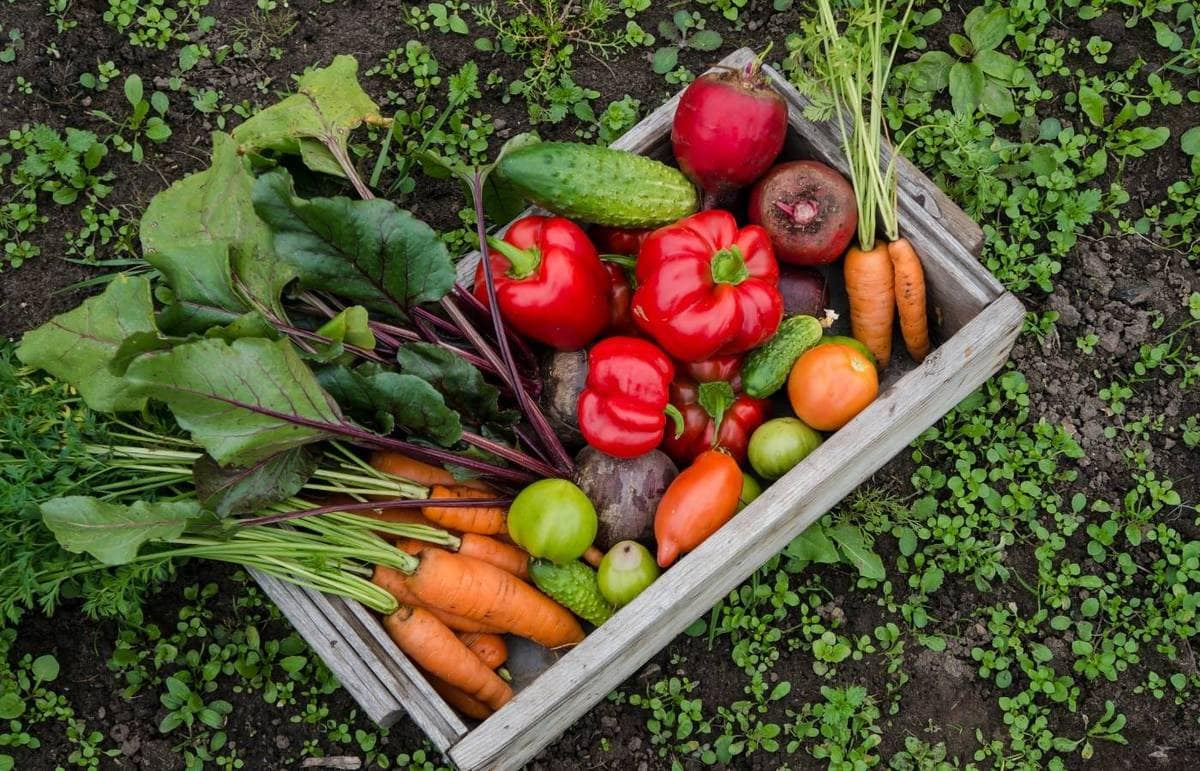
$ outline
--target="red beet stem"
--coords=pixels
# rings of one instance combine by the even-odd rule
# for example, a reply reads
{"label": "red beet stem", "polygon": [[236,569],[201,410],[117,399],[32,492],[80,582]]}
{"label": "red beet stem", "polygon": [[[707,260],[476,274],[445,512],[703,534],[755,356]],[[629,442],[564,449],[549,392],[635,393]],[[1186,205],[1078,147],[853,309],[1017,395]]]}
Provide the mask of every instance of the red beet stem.
{"label": "red beet stem", "polygon": [[790,204],[780,201],[775,202],[776,207],[792,220],[796,226],[806,226],[819,216],[819,205],[811,199],[802,199]]}

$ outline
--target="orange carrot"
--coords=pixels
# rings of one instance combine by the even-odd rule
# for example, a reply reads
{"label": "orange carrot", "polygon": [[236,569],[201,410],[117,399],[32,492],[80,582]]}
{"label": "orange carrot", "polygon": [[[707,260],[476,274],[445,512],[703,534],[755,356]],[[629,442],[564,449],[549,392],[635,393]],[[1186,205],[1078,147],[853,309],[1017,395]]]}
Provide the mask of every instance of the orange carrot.
{"label": "orange carrot", "polygon": [[406,479],[417,484],[429,487],[436,485],[458,485],[486,489],[484,483],[471,480],[459,481],[443,468],[419,461],[394,451],[375,451],[369,461],[372,467],[381,472]]}
{"label": "orange carrot", "polygon": [[893,267],[895,296],[903,339],[910,356],[918,363],[922,362],[931,350],[928,333],[925,284],[921,262],[910,242],[903,237],[888,244],[888,250]]}
{"label": "orange carrot", "polygon": [[450,629],[427,610],[402,605],[397,611],[384,617],[383,624],[389,635],[401,650],[420,666],[493,709],[498,709],[513,697],[511,687],[481,661]]}
{"label": "orange carrot", "polygon": [[464,533],[461,537],[461,543],[457,551],[461,555],[472,557],[500,568],[524,580],[529,581],[528,564],[530,555],[518,547],[490,537],[473,533]]}
{"label": "orange carrot", "polygon": [[496,669],[505,663],[508,653],[505,641],[501,635],[481,633],[461,633],[457,635],[471,651],[487,666],[492,669]]}
{"label": "orange carrot", "polygon": [[437,525],[423,516],[420,509],[407,507],[401,508],[393,508],[381,507],[381,508],[355,512],[360,515],[386,523],[411,524],[437,527]]}
{"label": "orange carrot", "polygon": [[426,547],[418,553],[419,567],[407,580],[407,586],[422,604],[438,608],[531,639],[548,648],[555,648],[580,642],[584,636],[582,628],[571,613],[531,586],[503,570],[474,558]]}
{"label": "orange carrot", "polygon": [[850,317],[852,334],[870,350],[877,360],[880,369],[886,368],[890,358],[895,301],[893,269],[887,246],[880,240],[871,250],[865,251],[853,247],[847,252],[843,268],[846,288],[850,303]]}
{"label": "orange carrot", "polygon": [[[506,516],[505,509],[501,507],[441,507],[432,505],[423,507],[424,516],[441,526],[449,529],[488,535],[504,532],[506,528]],[[430,499],[465,498],[479,498],[482,490],[459,485],[446,485],[436,484],[430,488]],[[490,491],[481,494],[489,495]]]}
{"label": "orange carrot", "polygon": [[430,673],[422,671],[431,686],[450,706],[466,716],[478,720],[483,720],[489,717],[494,712],[491,708],[442,679]]}
{"label": "orange carrot", "polygon": [[384,566],[376,566],[371,580],[389,592],[400,602],[408,605],[424,607],[449,627],[457,632],[476,633],[498,633],[504,631],[498,627],[452,613],[439,608],[425,606],[409,589],[403,574],[392,568]]}
{"label": "orange carrot", "polygon": [[583,561],[592,567],[598,569],[604,554],[603,552],[593,545],[594,546],[589,546],[582,556]]}
{"label": "orange carrot", "polygon": [[[528,568],[529,554],[515,546],[487,536],[471,533],[465,533],[460,538],[460,546],[454,552],[472,557],[502,569],[524,580],[529,581]],[[415,555],[423,548],[447,548],[412,538],[400,538],[395,541],[396,547],[409,554]]]}
{"label": "orange carrot", "polygon": [[411,555],[416,555],[421,549],[426,547],[437,548],[445,548],[439,544],[431,544],[412,538],[402,537],[395,540],[394,545],[402,551]]}

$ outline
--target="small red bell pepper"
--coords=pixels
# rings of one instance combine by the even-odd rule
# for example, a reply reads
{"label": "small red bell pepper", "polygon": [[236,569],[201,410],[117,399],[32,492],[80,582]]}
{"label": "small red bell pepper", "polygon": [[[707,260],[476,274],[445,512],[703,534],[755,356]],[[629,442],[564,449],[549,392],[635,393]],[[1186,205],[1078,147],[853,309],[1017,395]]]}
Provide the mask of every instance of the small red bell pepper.
{"label": "small red bell pepper", "polygon": [[668,414],[679,423],[678,413],[669,403],[669,389],[675,370],[671,361],[654,343],[638,338],[618,336],[604,339],[595,345],[589,353],[587,378],[578,402],[577,415],[581,433],[590,446],[618,458],[636,457],[652,450],[662,442]]}
{"label": "small red bell pepper", "polygon": [[756,224],[739,229],[733,215],[720,209],[697,213],[653,232],[644,242],[638,256],[636,274],[638,286],[633,297],[633,315],[640,328],[675,358],[685,362],[700,361],[719,354],[741,353],[762,344],[774,334],[783,315],[783,302],[778,288],[779,270],[766,230]]}
{"label": "small red bell pepper", "polygon": [[612,285],[610,296],[611,312],[611,322],[607,332],[613,334],[637,336],[639,332],[630,313],[633,284],[630,274],[635,259],[623,260],[619,257],[636,258],[642,244],[654,230],[600,226],[594,226],[589,229],[589,234],[609,272]]}
{"label": "small red bell pepper", "polygon": [[631,314],[631,303],[633,290],[627,268],[623,265],[606,259],[603,263],[609,274],[610,282],[609,304],[610,308],[610,322],[607,330],[608,334],[636,336],[639,332]]}
{"label": "small red bell pepper", "polygon": [[670,402],[682,413],[684,426],[682,433],[665,436],[662,448],[680,466],[688,465],[703,452],[719,447],[729,452],[740,464],[744,463],[750,435],[766,420],[769,410],[768,401],[750,397],[741,393],[740,356],[727,356],[685,365],[685,374],[678,374],[670,388]]}
{"label": "small red bell pepper", "polygon": [[[564,351],[581,349],[593,340],[608,326],[610,319],[609,299],[610,278],[593,245],[582,228],[566,218],[531,215],[518,220],[506,232],[503,239],[488,238],[490,255],[498,304],[505,320],[521,335]],[[474,293],[486,306],[487,295],[482,262],[476,272]]]}
{"label": "small red bell pepper", "polygon": [[649,235],[653,232],[653,228],[647,229],[624,228],[601,226],[594,226],[588,231],[596,247],[601,254],[613,254],[636,257],[640,250],[641,246]]}
{"label": "small red bell pepper", "polygon": [[741,392],[741,384],[740,373],[744,357],[740,354],[719,356],[701,361],[684,364],[682,368],[689,377],[699,383],[718,381],[728,381],[736,392]]}

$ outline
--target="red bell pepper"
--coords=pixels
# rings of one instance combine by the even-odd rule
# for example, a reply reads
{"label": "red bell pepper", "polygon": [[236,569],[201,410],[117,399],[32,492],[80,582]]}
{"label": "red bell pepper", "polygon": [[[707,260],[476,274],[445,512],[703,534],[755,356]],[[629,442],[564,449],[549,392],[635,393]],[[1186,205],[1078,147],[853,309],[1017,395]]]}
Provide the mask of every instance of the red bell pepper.
{"label": "red bell pepper", "polygon": [[633,315],[640,328],[675,358],[685,362],[700,361],[719,354],[741,353],[762,344],[774,334],[783,315],[783,302],[778,288],[779,268],[766,231],[756,224],[739,229],[732,213],[709,209],[652,232],[642,246],[637,261],[636,277],[638,286],[633,299]]}
{"label": "red bell pepper", "polygon": [[[610,320],[609,300],[610,278],[593,245],[582,228],[566,218],[531,215],[518,220],[506,232],[503,240],[489,238],[490,255],[498,304],[506,322],[522,335],[564,351],[577,350],[587,345],[606,328]],[[487,305],[487,296],[482,262],[476,272],[474,294]]]}
{"label": "red bell pepper", "polygon": [[603,263],[609,274],[610,282],[609,304],[610,308],[610,322],[607,330],[608,334],[623,335],[635,335],[639,333],[631,314],[631,303],[633,290],[627,268],[623,265],[606,259]]}
{"label": "red bell pepper", "polygon": [[634,260],[623,261],[612,257],[636,258],[642,244],[654,230],[600,226],[594,226],[589,229],[589,234],[609,271],[612,287],[610,294],[611,322],[608,330],[609,334],[634,335],[640,334],[630,314],[633,285],[629,271],[633,268]]}
{"label": "red bell pepper", "polygon": [[638,338],[618,336],[604,339],[595,345],[589,353],[587,378],[579,399],[577,413],[580,430],[586,441],[598,450],[619,458],[636,457],[652,450],[662,442],[668,413],[678,421],[678,414],[669,403],[669,389],[675,370],[671,361],[654,343]]}
{"label": "red bell pepper", "polygon": [[690,378],[699,383],[718,381],[726,381],[730,383],[735,391],[740,392],[741,388],[740,373],[744,357],[740,354],[719,356],[701,361],[684,364],[683,370]]}
{"label": "red bell pepper", "polygon": [[685,365],[686,374],[677,375],[670,388],[670,402],[682,413],[684,428],[678,435],[665,437],[662,448],[680,466],[688,465],[703,452],[719,447],[728,451],[740,464],[744,463],[750,435],[766,420],[769,410],[768,401],[750,397],[741,393],[740,356],[725,356],[702,362]]}
{"label": "red bell pepper", "polygon": [[641,246],[649,235],[653,232],[653,228],[645,229],[624,228],[601,226],[593,226],[589,232],[594,244],[601,254],[614,254],[634,257],[638,255]]}

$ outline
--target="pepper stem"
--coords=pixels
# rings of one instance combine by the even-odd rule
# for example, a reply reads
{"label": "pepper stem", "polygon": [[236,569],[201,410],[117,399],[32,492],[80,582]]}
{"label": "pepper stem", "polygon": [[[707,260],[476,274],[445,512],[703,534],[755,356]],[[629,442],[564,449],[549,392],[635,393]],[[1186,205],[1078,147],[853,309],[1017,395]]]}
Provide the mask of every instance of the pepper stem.
{"label": "pepper stem", "polygon": [[489,247],[503,255],[510,262],[510,267],[507,273],[511,278],[518,279],[527,278],[535,272],[540,264],[540,253],[536,248],[522,249],[498,238],[489,236],[487,240]]}
{"label": "pepper stem", "polygon": [[750,275],[739,247],[735,244],[715,252],[711,259],[711,270],[713,281],[717,283],[726,283],[736,285],[740,283]]}
{"label": "pepper stem", "polygon": [[600,261],[616,264],[626,269],[633,270],[636,266],[636,258],[625,255],[604,253],[599,255]]}
{"label": "pepper stem", "polygon": [[670,418],[674,425],[674,438],[678,439],[683,433],[685,429],[685,424],[683,416],[679,409],[674,405],[668,403],[664,409],[665,415]]}

